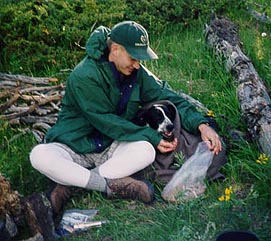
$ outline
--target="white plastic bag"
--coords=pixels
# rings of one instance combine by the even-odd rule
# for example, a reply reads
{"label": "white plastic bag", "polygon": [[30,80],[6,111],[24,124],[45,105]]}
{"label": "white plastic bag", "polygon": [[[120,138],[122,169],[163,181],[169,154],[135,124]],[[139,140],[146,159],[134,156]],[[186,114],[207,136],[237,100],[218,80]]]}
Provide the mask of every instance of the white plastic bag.
{"label": "white plastic bag", "polygon": [[163,199],[168,201],[177,202],[179,198],[181,200],[186,200],[197,197],[201,194],[205,192],[206,186],[204,182],[206,175],[208,169],[211,164],[214,154],[208,148],[205,142],[200,142],[197,147],[196,151],[182,166],[174,175],[168,183],[163,190],[161,195]]}

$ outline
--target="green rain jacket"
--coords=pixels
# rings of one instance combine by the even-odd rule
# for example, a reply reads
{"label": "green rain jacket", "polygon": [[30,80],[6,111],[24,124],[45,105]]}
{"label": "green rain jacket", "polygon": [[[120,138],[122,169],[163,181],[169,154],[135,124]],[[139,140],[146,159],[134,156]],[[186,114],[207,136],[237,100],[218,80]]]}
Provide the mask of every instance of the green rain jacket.
{"label": "green rain jacket", "polygon": [[144,140],[149,142],[156,148],[162,138],[161,134],[147,126],[138,126],[131,122],[131,120],[142,105],[159,100],[168,100],[174,103],[179,112],[182,126],[188,131],[197,134],[199,125],[208,121],[188,102],[169,88],[166,82],[161,81],[142,65],[137,72],[135,84],[131,85],[132,91],[127,103],[125,111],[120,115],[116,114],[116,110],[120,96],[120,90],[114,77],[111,65],[108,61],[100,61],[107,48],[106,41],[110,32],[108,28],[101,26],[93,32],[87,42],[86,49],[86,56],[75,68],[69,77],[66,84],[65,94],[62,101],[62,107],[58,117],[57,123],[50,129],[46,135],[46,142],[59,142],[67,145],[76,152],[82,154],[102,151],[111,144],[114,140],[121,141],[137,141]]}

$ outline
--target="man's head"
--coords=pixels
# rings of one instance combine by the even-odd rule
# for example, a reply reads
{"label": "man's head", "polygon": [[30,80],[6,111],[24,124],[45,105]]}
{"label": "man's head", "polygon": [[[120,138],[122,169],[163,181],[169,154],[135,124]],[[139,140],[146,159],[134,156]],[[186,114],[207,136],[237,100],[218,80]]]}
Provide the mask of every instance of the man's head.
{"label": "man's head", "polygon": [[155,53],[149,46],[149,41],[148,34],[144,27],[137,23],[133,21],[125,21],[115,25],[112,29],[110,35],[110,39],[114,42],[123,46],[128,53],[132,58],[141,61],[139,60],[157,59],[158,57]]}
{"label": "man's head", "polygon": [[115,65],[118,71],[123,74],[128,76],[132,74],[135,69],[140,69],[140,60],[155,59],[159,58],[149,46],[148,34],[144,28],[140,25],[132,21],[125,21],[118,24],[113,27],[108,40],[109,48],[110,48],[109,61],[114,62]]}

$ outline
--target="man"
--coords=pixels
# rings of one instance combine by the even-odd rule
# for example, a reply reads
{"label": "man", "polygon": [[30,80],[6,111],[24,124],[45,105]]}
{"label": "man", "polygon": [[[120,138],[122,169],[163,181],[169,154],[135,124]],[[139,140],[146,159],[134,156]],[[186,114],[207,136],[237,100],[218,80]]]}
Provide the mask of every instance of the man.
{"label": "man", "polygon": [[175,105],[180,115],[182,127],[193,134],[201,135],[202,140],[209,141],[209,148],[217,155],[222,149],[221,142],[217,133],[208,126],[208,122],[191,104],[175,93],[163,82],[156,77],[141,64],[141,60],[157,59],[158,57],[150,47],[147,31],[139,24],[132,21],[124,21],[114,26],[111,30],[103,26],[98,28],[91,34],[86,47],[86,57],[79,63],[71,74],[67,82],[66,89],[57,123],[49,130],[46,136],[46,143],[37,145],[30,154],[30,158],[32,166],[55,182],[56,184],[48,194],[55,216],[61,211],[69,196],[69,186],[79,187],[91,190],[97,190],[105,193],[109,196],[113,195],[120,198],[137,199],[145,203],[151,203],[154,199],[154,189],[148,180],[134,178],[131,176],[155,162],[156,151],[167,153],[174,151],[178,145],[176,137],[172,142],[165,141],[159,133],[147,126],[138,126],[131,121],[140,107],[148,103],[161,100],[168,100]]}

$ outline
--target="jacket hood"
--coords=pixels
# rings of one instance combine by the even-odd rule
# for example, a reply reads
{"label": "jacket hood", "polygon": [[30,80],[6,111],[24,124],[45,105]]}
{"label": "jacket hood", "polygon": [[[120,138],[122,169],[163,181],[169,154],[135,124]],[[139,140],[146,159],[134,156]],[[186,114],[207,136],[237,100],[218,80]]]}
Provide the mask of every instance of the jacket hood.
{"label": "jacket hood", "polygon": [[90,57],[97,60],[100,59],[104,52],[104,51],[107,47],[107,41],[109,34],[111,30],[108,28],[103,26],[101,26],[96,29],[96,30],[93,31],[88,40],[86,46],[86,54]]}

